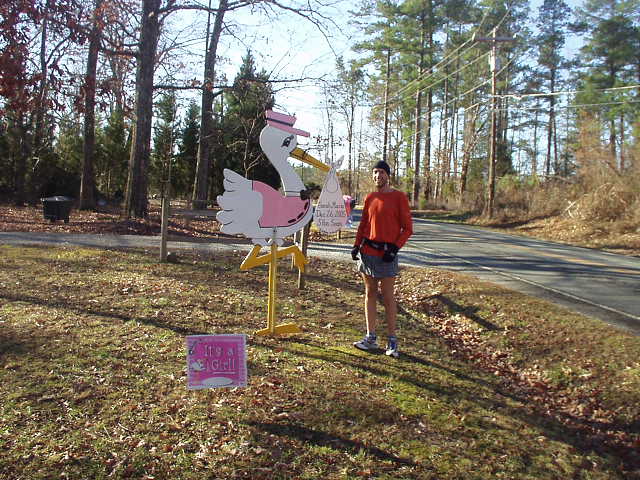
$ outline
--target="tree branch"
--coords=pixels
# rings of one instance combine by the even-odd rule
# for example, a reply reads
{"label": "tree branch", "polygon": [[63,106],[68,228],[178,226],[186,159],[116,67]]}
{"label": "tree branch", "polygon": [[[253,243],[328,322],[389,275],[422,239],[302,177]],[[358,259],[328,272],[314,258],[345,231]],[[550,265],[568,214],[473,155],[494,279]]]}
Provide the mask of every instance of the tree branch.
{"label": "tree branch", "polygon": [[[319,81],[319,78],[309,77],[299,77],[301,78],[289,79],[276,79],[276,80],[256,78],[243,78],[240,80],[260,84],[289,83],[297,83],[307,81]],[[198,82],[194,81],[190,85],[154,84],[154,90],[200,90],[207,88]],[[218,96],[226,90],[232,90],[235,85],[217,85],[219,86],[212,87],[211,90],[219,90],[213,94],[214,96]],[[282,87],[286,89],[290,87]]]}

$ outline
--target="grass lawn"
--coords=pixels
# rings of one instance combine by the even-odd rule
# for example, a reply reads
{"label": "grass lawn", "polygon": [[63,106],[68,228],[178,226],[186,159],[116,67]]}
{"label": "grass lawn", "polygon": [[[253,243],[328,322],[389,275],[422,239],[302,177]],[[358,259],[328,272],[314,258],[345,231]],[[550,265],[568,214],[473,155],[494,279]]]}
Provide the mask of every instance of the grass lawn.
{"label": "grass lawn", "polygon": [[[399,278],[401,358],[359,352],[351,346],[362,334],[362,286],[351,264],[311,260],[305,291],[295,289],[296,274],[282,260],[278,286],[280,322],[297,322],[305,332],[275,339],[251,334],[266,325],[267,267],[240,272],[241,253],[226,257],[182,256],[179,264],[157,264],[155,252],[0,246],[0,479],[360,479],[640,479],[640,339],[555,306],[467,277],[435,270],[403,269]],[[185,334],[248,333],[249,382],[247,388],[189,391],[186,387]]]}

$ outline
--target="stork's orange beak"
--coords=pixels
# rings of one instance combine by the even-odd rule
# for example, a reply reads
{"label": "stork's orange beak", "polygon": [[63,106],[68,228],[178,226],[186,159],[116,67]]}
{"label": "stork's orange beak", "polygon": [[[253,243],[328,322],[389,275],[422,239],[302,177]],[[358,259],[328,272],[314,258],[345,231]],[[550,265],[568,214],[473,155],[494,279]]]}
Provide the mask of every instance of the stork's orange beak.
{"label": "stork's orange beak", "polygon": [[290,156],[308,164],[321,170],[325,172],[329,172],[331,167],[318,160],[308,153],[300,148],[296,147],[293,151],[290,152]]}

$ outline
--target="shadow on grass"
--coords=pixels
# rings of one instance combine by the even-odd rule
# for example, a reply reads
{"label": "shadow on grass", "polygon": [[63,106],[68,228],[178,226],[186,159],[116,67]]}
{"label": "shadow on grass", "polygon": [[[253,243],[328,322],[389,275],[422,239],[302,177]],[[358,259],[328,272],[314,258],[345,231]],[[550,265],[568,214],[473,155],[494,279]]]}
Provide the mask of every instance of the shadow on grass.
{"label": "shadow on grass", "polygon": [[45,307],[54,308],[63,308],[77,314],[86,315],[90,315],[110,319],[115,319],[124,322],[128,322],[135,321],[147,325],[166,330],[172,331],[181,335],[202,335],[209,334],[212,332],[201,331],[186,327],[176,325],[170,322],[164,322],[156,318],[133,316],[115,312],[107,312],[96,309],[76,306],[68,302],[63,302],[59,298],[51,301],[27,295],[14,295],[13,294],[0,294],[0,299],[12,302],[24,302]]}
{"label": "shadow on grass", "polygon": [[[431,367],[441,368],[460,379],[474,382],[483,385],[501,395],[523,404],[523,407],[509,406],[506,412],[512,417],[542,430],[546,436],[560,442],[570,445],[585,454],[593,452],[605,454],[619,460],[624,469],[635,471],[640,470],[640,457],[636,449],[627,445],[618,443],[610,438],[600,437],[600,432],[624,432],[628,434],[635,434],[640,433],[640,421],[638,420],[624,424],[613,422],[590,421],[574,417],[564,412],[540,411],[545,405],[532,405],[530,398],[531,392],[521,391],[516,394],[508,389],[509,383],[502,385],[494,385],[480,379],[476,379],[409,354],[403,353],[402,358]],[[414,323],[419,325],[420,320],[407,311],[399,308],[401,313]],[[499,404],[501,408],[505,407],[503,403],[496,402],[495,406]]]}
{"label": "shadow on grass", "polygon": [[354,454],[364,451],[369,455],[384,461],[390,461],[397,464],[404,465],[416,465],[412,460],[396,456],[390,453],[375,447],[371,447],[359,442],[338,436],[322,431],[292,424],[287,424],[256,422],[251,421],[246,424],[263,432],[278,436],[297,439],[304,443],[309,443],[321,447],[329,447],[333,449],[339,449],[347,453]]}
{"label": "shadow on grass", "polygon": [[[296,355],[328,362],[338,362],[349,368],[362,371],[383,378],[393,376],[397,381],[409,384],[447,399],[453,406],[463,399],[474,403],[488,411],[496,410],[538,430],[546,437],[571,446],[583,454],[598,453],[612,458],[612,463],[620,462],[619,465],[602,466],[603,470],[612,471],[619,466],[626,470],[634,471],[640,468],[640,458],[633,447],[619,443],[613,439],[601,436],[598,431],[620,431],[632,433],[637,431],[639,422],[635,421],[627,425],[600,424],[596,422],[586,423],[561,412],[545,411],[543,404],[537,406],[526,391],[516,393],[509,390],[508,384],[502,385],[499,380],[494,384],[480,378],[476,378],[417,356],[404,353],[389,365],[377,357],[373,357],[380,367],[376,366],[365,357],[355,352],[331,351],[342,354],[342,358],[329,354],[307,352],[292,348],[282,349]],[[454,388],[424,381],[425,372],[415,371],[411,373],[410,364],[417,364],[440,370],[461,380],[477,384],[517,403],[509,405],[500,399],[481,396],[472,388]],[[397,369],[398,373],[393,373],[390,369]],[[487,423],[487,427],[498,428],[494,426]]]}
{"label": "shadow on grass", "polygon": [[16,332],[8,328],[6,324],[1,326],[0,327],[0,360],[2,360],[4,355],[9,354],[14,354],[19,355],[26,354],[32,351],[36,345],[36,343],[32,337],[25,339],[21,338]]}
{"label": "shadow on grass", "polygon": [[[284,348],[280,348],[292,354],[327,362],[338,362],[344,366],[383,378],[393,374],[398,381],[409,384],[422,390],[428,391],[447,398],[458,399],[469,395],[465,392],[442,386],[436,383],[428,383],[421,379],[415,378],[419,375],[423,377],[424,372],[415,372],[414,376],[409,368],[413,364],[418,364],[443,371],[459,379],[475,383],[494,390],[495,386],[480,379],[471,377],[446,367],[424,359],[403,353],[398,359],[389,360],[389,363],[382,361],[387,357],[383,355],[374,355],[357,351],[350,353],[340,350],[332,350],[326,353],[315,353],[292,348]],[[368,360],[373,359],[379,362],[376,366]],[[300,343],[296,340],[289,340],[291,344]],[[338,358],[335,354],[340,354],[342,358]],[[397,374],[389,370],[397,370]]]}
{"label": "shadow on grass", "polygon": [[[437,294],[429,297],[438,300],[449,309],[450,312],[463,314],[463,316],[489,331],[495,331],[500,330],[500,327],[489,321],[484,319],[476,313],[479,309],[479,307],[471,306],[464,306],[458,303],[446,296],[441,294]],[[398,304],[398,311],[404,315],[411,318],[415,321],[417,321],[404,307]]]}
{"label": "shadow on grass", "polygon": [[349,282],[340,277],[330,276],[325,273],[317,273],[313,272],[305,274],[307,282],[316,282],[320,284],[324,284],[343,290],[349,290],[358,293],[364,293],[364,288],[362,282],[356,283],[359,278],[356,276],[356,282]]}

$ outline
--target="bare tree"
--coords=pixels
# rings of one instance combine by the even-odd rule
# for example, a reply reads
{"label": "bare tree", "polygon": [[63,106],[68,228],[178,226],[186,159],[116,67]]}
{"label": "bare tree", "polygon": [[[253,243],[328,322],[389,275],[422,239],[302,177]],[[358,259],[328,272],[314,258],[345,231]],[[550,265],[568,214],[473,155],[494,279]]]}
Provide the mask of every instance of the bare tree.
{"label": "bare tree", "polygon": [[136,79],[135,122],[129,166],[129,170],[123,215],[128,218],[132,212],[137,218],[146,217],[148,210],[148,180],[147,169],[149,161],[152,123],[153,97],[153,85],[155,58],[160,31],[161,0],[142,0],[142,20],[137,57]]}
{"label": "bare tree", "polygon": [[202,92],[201,105],[202,119],[198,149],[196,172],[192,197],[192,208],[206,208],[208,197],[211,142],[214,132],[213,107],[214,95],[213,90],[214,86],[217,49],[222,31],[224,15],[228,10],[228,0],[220,0],[214,21],[213,31],[211,33],[205,56],[204,86]]}
{"label": "bare tree", "polygon": [[101,21],[100,14],[102,0],[95,0],[91,31],[89,39],[89,47],[84,88],[84,131],[83,154],[79,208],[84,209],[95,209],[94,193],[95,189],[94,164],[95,150],[95,114],[96,92],[96,76],[100,39]]}

